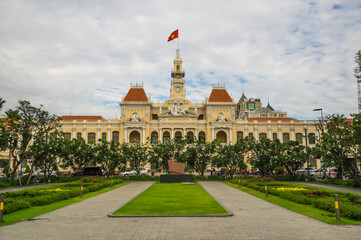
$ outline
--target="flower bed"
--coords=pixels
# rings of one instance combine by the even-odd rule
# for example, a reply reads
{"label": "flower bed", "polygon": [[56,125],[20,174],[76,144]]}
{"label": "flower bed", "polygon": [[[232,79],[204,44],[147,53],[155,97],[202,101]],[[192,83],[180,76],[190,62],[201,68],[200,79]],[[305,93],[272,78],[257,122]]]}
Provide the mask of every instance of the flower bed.
{"label": "flower bed", "polygon": [[[80,179],[79,181],[61,185],[42,187],[24,190],[13,192],[6,192],[2,194],[4,197],[4,214],[12,212],[32,206],[40,206],[67,199],[74,197],[79,196],[80,192]],[[90,192],[94,192],[106,187],[110,186],[110,179],[90,178],[84,178],[83,181],[83,194]],[[114,179],[113,184],[118,184],[124,181],[120,179]]]}
{"label": "flower bed", "polygon": [[[330,212],[335,212],[334,194],[339,194],[339,204],[340,212],[341,216],[356,220],[361,220],[361,195],[354,194],[319,188],[320,187],[315,187],[293,184],[279,182],[273,181],[268,181],[268,193],[279,197],[285,199],[301,204],[308,205],[312,205],[320,209],[326,210]],[[264,181],[259,179],[254,181],[242,180],[242,186],[254,189],[261,192],[265,192]],[[239,181],[235,179],[230,182],[237,185]]]}

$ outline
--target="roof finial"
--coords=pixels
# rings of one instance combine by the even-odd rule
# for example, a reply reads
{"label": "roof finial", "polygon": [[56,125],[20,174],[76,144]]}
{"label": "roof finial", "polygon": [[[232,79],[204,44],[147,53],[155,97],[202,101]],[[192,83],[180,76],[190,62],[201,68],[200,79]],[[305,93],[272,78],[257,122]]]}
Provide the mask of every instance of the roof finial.
{"label": "roof finial", "polygon": [[177,48],[176,52],[176,56],[175,60],[179,61],[183,61],[182,60],[180,56],[179,48]]}

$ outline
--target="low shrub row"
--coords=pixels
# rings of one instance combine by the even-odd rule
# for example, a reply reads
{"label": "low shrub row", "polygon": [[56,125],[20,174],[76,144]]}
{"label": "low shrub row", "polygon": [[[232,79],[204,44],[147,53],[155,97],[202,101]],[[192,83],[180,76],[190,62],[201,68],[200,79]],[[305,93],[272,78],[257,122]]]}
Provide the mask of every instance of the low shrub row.
{"label": "low shrub row", "polygon": [[[339,202],[340,212],[341,216],[356,220],[361,220],[361,196],[356,194],[340,192],[337,191],[308,186],[293,184],[277,182],[268,182],[268,193],[279,197],[285,199],[301,204],[308,205],[312,205],[320,209],[326,210],[330,212],[335,212],[334,194],[339,194]],[[265,192],[265,186],[263,182],[253,182],[246,180],[242,180],[241,184],[246,187],[262,192]],[[238,184],[238,180],[234,179],[229,182],[234,184]]]}
{"label": "low shrub row", "polygon": [[323,179],[325,180],[320,180],[320,183],[336,185],[344,186],[348,187],[361,188],[361,180],[350,179],[348,180],[329,179]]}
{"label": "low shrub row", "polygon": [[[67,184],[43,187],[32,189],[23,190],[14,192],[6,192],[2,194],[4,197],[4,214],[12,212],[32,206],[40,206],[67,199],[74,197],[79,196],[80,192],[80,181]],[[90,192],[94,192],[106,187],[110,187],[110,180],[108,179],[101,182],[93,182],[83,183],[83,194]],[[121,179],[114,179],[113,184],[119,184],[124,181]]]}

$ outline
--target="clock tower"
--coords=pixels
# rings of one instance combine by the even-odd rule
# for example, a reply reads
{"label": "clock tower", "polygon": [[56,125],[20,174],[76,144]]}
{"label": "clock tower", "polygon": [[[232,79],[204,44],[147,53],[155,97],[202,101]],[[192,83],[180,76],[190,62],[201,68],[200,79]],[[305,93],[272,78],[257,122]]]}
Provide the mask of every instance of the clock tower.
{"label": "clock tower", "polygon": [[171,73],[171,76],[173,79],[171,83],[170,96],[170,100],[177,99],[185,99],[186,97],[185,81],[183,79],[184,75],[185,77],[185,73],[182,67],[182,60],[179,53],[179,49],[177,49],[176,52],[176,57],[174,60],[174,68]]}

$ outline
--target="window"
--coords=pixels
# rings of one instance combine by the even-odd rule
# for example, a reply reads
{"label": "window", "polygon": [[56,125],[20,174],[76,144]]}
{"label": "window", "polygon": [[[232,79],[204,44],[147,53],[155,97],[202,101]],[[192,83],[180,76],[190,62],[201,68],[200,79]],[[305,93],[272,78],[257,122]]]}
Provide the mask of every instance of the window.
{"label": "window", "polygon": [[199,131],[198,140],[201,142],[205,142],[205,138],[206,140],[205,136],[206,138],[205,133],[206,132],[201,131],[200,133]]}
{"label": "window", "polygon": [[194,141],[194,137],[193,132],[189,131],[187,134],[187,142],[188,144],[192,144]]}
{"label": "window", "polygon": [[113,131],[112,134],[112,141],[116,143],[119,143],[119,132],[117,131]]}
{"label": "window", "polygon": [[105,133],[102,133],[102,140],[107,141],[107,133],[103,132]]}
{"label": "window", "polygon": [[273,133],[272,138],[273,136],[273,140],[275,140],[279,137],[277,137],[277,133]]}
{"label": "window", "polygon": [[95,144],[95,133],[91,132],[92,133],[88,133],[88,143],[91,144]]}
{"label": "window", "polygon": [[309,135],[308,133],[309,143],[310,144],[315,144],[315,134],[314,133],[310,133]]}
{"label": "window", "polygon": [[157,120],[158,119],[158,115],[156,114],[152,114],[152,120]]}
{"label": "window", "polygon": [[204,115],[202,114],[201,113],[198,117],[198,120],[203,120],[204,119]]}
{"label": "window", "polygon": [[253,137],[253,133],[249,133],[249,135],[248,135],[250,138]]}
{"label": "window", "polygon": [[67,132],[65,132],[64,135],[64,139],[69,140],[71,140],[71,133]]}
{"label": "window", "polygon": [[83,138],[82,137],[80,132],[79,131],[77,134],[77,139]]}
{"label": "window", "polygon": [[299,144],[303,144],[303,138],[302,133],[296,133],[296,140]]}
{"label": "window", "polygon": [[259,135],[259,139],[267,139],[267,134],[265,133],[260,133]]}
{"label": "window", "polygon": [[283,141],[284,143],[289,142],[289,133],[283,133]]}
{"label": "window", "polygon": [[167,131],[166,130],[163,134],[163,143],[169,143],[170,141],[170,133]]}
{"label": "window", "polygon": [[158,133],[155,131],[154,130],[151,134],[151,144],[157,144],[158,142]]}
{"label": "window", "polygon": [[237,134],[237,141],[241,140],[242,138],[243,140],[243,132],[242,131],[238,131]]}

